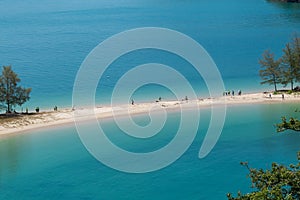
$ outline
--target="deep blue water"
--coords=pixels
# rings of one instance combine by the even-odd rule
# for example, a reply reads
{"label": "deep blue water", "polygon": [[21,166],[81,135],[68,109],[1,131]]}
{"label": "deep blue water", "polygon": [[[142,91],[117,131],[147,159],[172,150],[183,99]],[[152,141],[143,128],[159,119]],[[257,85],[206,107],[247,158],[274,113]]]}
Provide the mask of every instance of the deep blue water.
{"label": "deep blue water", "polygon": [[[209,155],[203,159],[198,159],[198,152],[204,136],[210,116],[209,109],[202,109],[201,114],[200,126],[195,140],[183,156],[171,165],[158,171],[141,174],[130,174],[117,171],[105,166],[92,157],[83,146],[73,126],[68,126],[2,138],[0,142],[0,199],[7,199],[151,199],[225,199],[228,192],[236,193],[239,189],[243,192],[249,192],[251,183],[245,176],[249,173],[245,167],[240,166],[240,161],[248,161],[251,167],[260,168],[269,168],[272,162],[287,164],[296,162],[296,153],[299,149],[300,134],[290,131],[281,134],[277,134],[273,125],[279,121],[278,116],[289,115],[300,117],[294,111],[298,104],[267,104],[265,105],[234,106],[228,108],[226,123],[220,139],[215,147]],[[114,143],[123,148],[135,152],[145,152],[160,148],[172,139],[171,133],[178,128],[178,114],[174,113],[169,116],[170,121],[159,135],[158,139],[152,138],[143,143],[138,142],[134,139],[120,136],[121,132],[117,129],[116,125],[109,120],[102,121],[103,128],[109,128],[107,135]],[[147,117],[140,116],[135,119],[140,123],[147,121]]]}
{"label": "deep blue water", "polygon": [[[22,84],[33,88],[31,101],[24,106],[34,109],[36,105],[45,108],[72,106],[72,89],[76,74],[83,60],[94,47],[107,38],[124,30],[141,27],[162,27],[177,30],[193,38],[205,48],[217,64],[225,83],[226,89],[240,90],[244,92],[263,91],[272,87],[260,85],[258,60],[264,49],[271,49],[279,56],[282,49],[295,32],[299,32],[300,6],[296,4],[276,4],[261,0],[242,1],[232,0],[215,2],[208,0],[173,1],[143,0],[101,1],[95,0],[89,1],[75,0],[71,2],[66,0],[57,1],[17,0],[0,0],[0,65],[12,65],[22,80]],[[267,168],[274,161],[286,164],[296,161],[296,153],[299,149],[299,134],[292,132],[277,135],[273,126],[284,115],[295,115],[294,110],[300,107],[296,104],[260,105],[236,106],[228,108],[225,126],[219,141],[211,153],[204,159],[199,159],[198,154],[208,123],[210,115],[208,110],[203,110],[200,125],[196,139],[186,153],[172,165],[159,171],[143,174],[128,174],[113,170],[100,163],[89,154],[82,144],[73,125],[45,130],[33,131],[26,134],[0,138],[0,199],[217,199],[226,199],[226,192],[250,191],[250,181],[246,178],[247,170],[239,165],[240,161],[248,160],[251,166]],[[117,80],[122,74],[136,65],[152,62],[167,64],[180,71],[192,84],[199,98],[208,94],[201,77],[197,76],[189,64],[173,55],[159,51],[143,50],[138,52],[134,52],[118,59],[110,66],[104,79],[100,81],[96,99],[98,104],[107,104],[110,100],[110,93]],[[109,120],[104,120],[103,124],[110,132],[110,139],[123,147],[133,151],[142,152],[162,147],[169,141],[178,121],[178,113],[173,113],[159,138],[142,143],[123,137],[117,127]],[[166,89],[153,85],[136,91],[135,101],[152,101],[159,96],[170,99],[175,97]],[[147,123],[147,117],[141,116],[136,120],[141,123]],[[170,77],[170,82],[175,83]]]}
{"label": "deep blue water", "polygon": [[[113,1],[79,1],[41,1],[31,0],[26,2],[2,0],[0,4],[0,59],[1,65],[12,65],[14,70],[20,75],[23,84],[33,88],[31,101],[26,106],[32,109],[38,106],[45,108],[68,106],[72,105],[72,88],[76,74],[83,60],[96,45],[113,35],[129,29],[141,27],[162,27],[177,30],[193,38],[205,48],[217,64],[225,83],[226,89],[233,90],[240,89],[245,92],[261,91],[271,87],[259,85],[258,69],[259,71],[258,59],[265,49],[271,49],[280,57],[281,50],[294,34],[299,31],[300,10],[299,5],[287,5],[270,3],[263,0],[242,1],[234,0],[222,1],[217,3],[208,0],[194,1],[166,1],[162,2],[155,0],[139,1],[135,0]],[[137,52],[117,60],[116,65],[112,65],[108,74],[112,77],[117,77],[132,67],[149,62],[154,62],[167,64],[179,70],[193,84],[198,96],[204,95],[206,90],[205,86],[186,63],[171,56],[152,51],[148,52]],[[113,78],[100,84],[97,99],[98,104],[109,102],[109,94],[115,83]],[[158,95],[164,96],[165,90],[158,90],[153,88],[139,95],[144,101],[156,99]],[[149,92],[156,93],[155,97],[150,97]]]}

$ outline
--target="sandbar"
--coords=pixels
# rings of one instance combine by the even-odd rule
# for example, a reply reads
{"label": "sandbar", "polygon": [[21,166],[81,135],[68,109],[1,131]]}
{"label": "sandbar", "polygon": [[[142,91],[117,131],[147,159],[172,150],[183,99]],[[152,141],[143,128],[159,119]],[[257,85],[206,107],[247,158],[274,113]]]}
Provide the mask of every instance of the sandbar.
{"label": "sandbar", "polygon": [[284,94],[284,99],[282,98],[282,94],[268,96],[272,93],[265,92],[263,93],[253,93],[231,96],[222,96],[214,98],[208,98],[188,100],[173,100],[138,103],[136,101],[134,105],[127,104],[112,106],[97,106],[94,108],[78,108],[74,109],[68,108],[60,109],[57,111],[45,111],[38,113],[26,114],[22,114],[18,116],[10,117],[2,117],[0,120],[0,136],[18,133],[28,132],[35,129],[39,129],[54,126],[60,126],[74,123],[74,116],[76,113],[76,122],[81,121],[87,121],[95,117],[99,120],[106,118],[111,118],[115,116],[141,114],[146,114],[150,111],[171,110],[177,110],[197,107],[200,109],[220,105],[224,106],[225,105],[257,104],[274,103],[285,103],[300,102],[300,93]]}

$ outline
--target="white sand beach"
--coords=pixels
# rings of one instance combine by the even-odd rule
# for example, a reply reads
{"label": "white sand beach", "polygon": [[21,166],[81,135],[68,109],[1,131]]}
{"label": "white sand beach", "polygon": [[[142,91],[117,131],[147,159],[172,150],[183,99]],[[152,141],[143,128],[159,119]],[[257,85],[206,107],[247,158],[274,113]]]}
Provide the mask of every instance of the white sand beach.
{"label": "white sand beach", "polygon": [[131,114],[140,114],[147,113],[151,110],[152,111],[164,109],[176,110],[196,107],[197,105],[199,109],[215,105],[229,105],[252,104],[277,103],[281,103],[300,102],[300,94],[284,94],[284,100],[281,94],[276,95],[272,94],[270,99],[269,93],[252,93],[250,94],[243,94],[240,96],[223,96],[216,98],[211,98],[183,101],[166,101],[139,103],[138,102],[133,105],[120,105],[112,107],[110,106],[98,106],[94,109],[80,108],[73,110],[70,108],[60,109],[57,111],[43,111],[39,113],[25,114],[8,118],[6,117],[0,119],[0,136],[16,133],[21,133],[30,131],[34,129],[46,128],[52,126],[61,126],[67,124],[74,123],[74,114],[76,111],[77,120],[86,121],[96,116],[99,119],[109,118],[118,115]]}

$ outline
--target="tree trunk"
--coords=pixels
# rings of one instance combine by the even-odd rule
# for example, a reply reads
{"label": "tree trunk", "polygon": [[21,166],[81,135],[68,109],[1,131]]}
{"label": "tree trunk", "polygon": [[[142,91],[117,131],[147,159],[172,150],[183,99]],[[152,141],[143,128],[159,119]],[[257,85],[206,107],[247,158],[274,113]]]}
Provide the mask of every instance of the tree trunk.
{"label": "tree trunk", "polygon": [[277,90],[276,79],[274,75],[273,76],[273,81],[275,89],[275,92],[277,92]]}
{"label": "tree trunk", "polygon": [[293,79],[291,82],[291,89],[293,92]]}
{"label": "tree trunk", "polygon": [[7,80],[6,98],[7,106],[7,113],[10,113],[10,100],[9,102],[10,96],[10,87],[8,83],[10,81]]}
{"label": "tree trunk", "polygon": [[10,103],[11,102],[7,101],[7,113],[10,113]]}

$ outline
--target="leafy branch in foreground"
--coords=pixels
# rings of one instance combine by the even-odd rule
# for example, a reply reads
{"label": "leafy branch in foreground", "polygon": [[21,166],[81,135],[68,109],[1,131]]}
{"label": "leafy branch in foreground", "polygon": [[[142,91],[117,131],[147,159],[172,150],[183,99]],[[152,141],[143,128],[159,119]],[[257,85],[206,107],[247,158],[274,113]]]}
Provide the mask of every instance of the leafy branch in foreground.
{"label": "leafy branch in foreground", "polygon": [[291,117],[288,122],[286,118],[287,117],[282,117],[282,123],[276,124],[277,132],[281,132],[289,129],[292,130],[296,131],[300,131],[300,122],[299,120],[292,117]]}
{"label": "leafy branch in foreground", "polygon": [[270,200],[276,199],[281,200],[281,199],[288,200],[299,200],[300,198],[300,150],[298,153],[298,164],[295,165],[290,163],[289,167],[275,163],[272,164],[271,170],[255,169],[249,168],[248,163],[246,162],[241,162],[241,165],[247,167],[250,173],[249,176],[252,182],[252,187],[257,189],[256,191],[243,195],[239,191],[237,197],[233,198],[231,194],[227,194],[227,198],[230,200],[257,200],[255,199]]}
{"label": "leafy branch in foreground", "polygon": [[[281,200],[300,200],[300,150],[297,157],[298,159],[298,164],[290,164],[289,166],[281,165],[276,163],[272,163],[272,168],[269,170],[258,169],[254,169],[249,167],[248,162],[241,162],[241,165],[245,166],[250,171],[248,176],[251,180],[252,184],[252,188],[257,189],[253,192],[245,194],[238,192],[237,197],[233,197],[231,193],[227,194],[228,200],[254,200],[258,199],[267,200],[272,200],[276,199]],[[282,123],[276,124],[277,132],[281,132],[289,129],[296,131],[300,131],[300,121],[297,119],[291,117],[289,121],[284,117],[282,117]]]}

